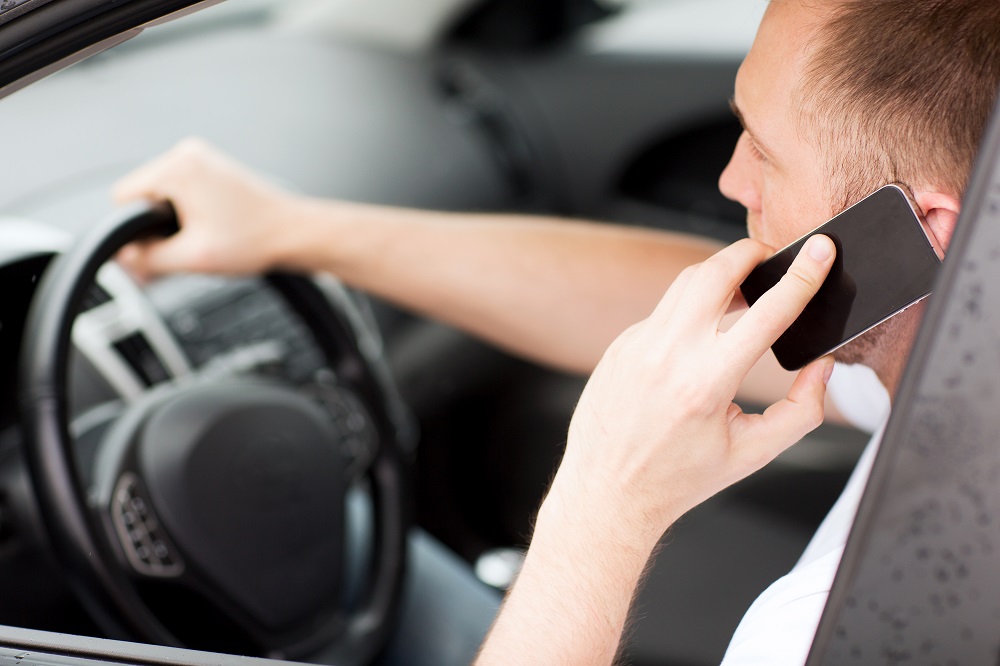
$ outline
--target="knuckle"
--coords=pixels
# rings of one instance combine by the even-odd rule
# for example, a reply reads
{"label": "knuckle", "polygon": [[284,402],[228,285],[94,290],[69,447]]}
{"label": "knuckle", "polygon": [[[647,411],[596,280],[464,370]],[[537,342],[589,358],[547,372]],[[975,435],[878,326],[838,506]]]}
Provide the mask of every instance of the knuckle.
{"label": "knuckle", "polygon": [[683,369],[673,374],[673,379],[670,383],[675,406],[686,418],[704,418],[716,413],[720,406],[719,393],[715,383],[707,380],[705,376],[689,373]]}
{"label": "knuckle", "polygon": [[213,272],[214,267],[219,263],[220,258],[220,254],[215,247],[208,243],[204,242],[197,243],[188,243],[186,250],[188,258],[188,263],[193,271],[207,273]]}
{"label": "knuckle", "polygon": [[797,431],[791,439],[797,441],[810,432],[822,424],[824,419],[824,408],[821,400],[816,401],[803,402],[797,403],[795,413],[795,421],[797,425]]}
{"label": "knuckle", "polygon": [[617,359],[626,354],[634,348],[643,346],[644,332],[647,327],[646,320],[642,320],[631,325],[625,329],[615,338],[610,342],[603,355],[603,358],[610,359]]}
{"label": "knuckle", "polygon": [[756,251],[762,248],[766,248],[766,246],[760,242],[750,238],[743,238],[733,243],[732,247],[737,248],[741,251]]}
{"label": "knuckle", "polygon": [[773,249],[761,242],[750,238],[743,238],[734,243],[721,253],[727,258],[731,257],[734,259],[729,262],[735,268],[751,260],[762,261],[773,253]]}
{"label": "knuckle", "polygon": [[195,136],[189,136],[180,140],[176,145],[175,150],[180,153],[189,154],[197,154],[202,153],[207,150],[207,144],[201,137]]}
{"label": "knuckle", "polygon": [[740,450],[735,453],[736,463],[739,468],[750,470],[756,470],[761,468],[768,464],[774,457],[768,452],[760,447],[750,446]]}
{"label": "knuckle", "polygon": [[804,293],[812,294],[818,291],[821,281],[818,276],[805,269],[800,265],[793,264],[780,281]]}
{"label": "knuckle", "polygon": [[625,329],[622,332],[616,340],[623,343],[634,338],[639,337],[648,326],[648,319],[645,319],[630,325]]}
{"label": "knuckle", "polygon": [[823,423],[825,414],[822,402],[816,402],[806,409],[805,418],[809,432]]}
{"label": "knuckle", "polygon": [[612,357],[622,353],[624,349],[628,348],[631,340],[635,334],[634,330],[631,327],[625,330],[614,339],[611,342],[605,350],[604,354],[604,358]]}
{"label": "knuckle", "polygon": [[718,401],[713,391],[709,390],[704,384],[694,384],[689,386],[685,387],[684,396],[684,413],[690,418],[704,419],[716,413],[718,406]]}
{"label": "knuckle", "polygon": [[674,284],[685,283],[691,279],[698,271],[701,265],[699,263],[694,265],[688,266],[681,271],[676,279],[675,278]]}
{"label": "knuckle", "polygon": [[730,282],[733,278],[735,272],[735,268],[733,264],[727,257],[717,254],[709,258],[701,265],[700,276],[707,281],[714,282]]}
{"label": "knuckle", "polygon": [[168,156],[182,165],[199,165],[205,163],[212,151],[207,142],[199,137],[193,136],[182,139],[174,148]]}

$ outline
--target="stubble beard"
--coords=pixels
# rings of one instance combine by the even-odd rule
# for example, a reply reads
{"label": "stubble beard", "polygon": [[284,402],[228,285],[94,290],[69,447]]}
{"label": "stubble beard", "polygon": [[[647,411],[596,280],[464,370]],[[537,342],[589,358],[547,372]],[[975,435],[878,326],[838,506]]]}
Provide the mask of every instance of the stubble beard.
{"label": "stubble beard", "polygon": [[835,360],[841,363],[849,365],[859,364],[870,365],[875,352],[878,348],[883,334],[882,327],[877,327],[839,348],[833,354]]}
{"label": "stubble beard", "polygon": [[870,367],[880,374],[889,355],[906,343],[907,333],[912,328],[909,321],[908,313],[902,313],[877,326],[866,333],[848,343],[833,353],[835,360],[845,364],[860,364]]}

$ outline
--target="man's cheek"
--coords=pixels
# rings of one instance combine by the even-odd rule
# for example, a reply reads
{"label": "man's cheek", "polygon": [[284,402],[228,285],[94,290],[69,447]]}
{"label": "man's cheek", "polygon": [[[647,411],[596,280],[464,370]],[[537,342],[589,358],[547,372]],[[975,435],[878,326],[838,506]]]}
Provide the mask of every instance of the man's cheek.
{"label": "man's cheek", "polygon": [[748,234],[751,239],[767,243],[763,227],[761,223],[761,216],[758,214],[748,213],[747,218],[747,230]]}

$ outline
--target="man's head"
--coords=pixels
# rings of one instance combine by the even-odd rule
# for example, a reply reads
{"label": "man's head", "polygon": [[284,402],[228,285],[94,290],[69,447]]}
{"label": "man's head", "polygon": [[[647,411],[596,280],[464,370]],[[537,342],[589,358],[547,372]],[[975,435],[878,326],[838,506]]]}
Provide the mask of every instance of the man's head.
{"label": "man's head", "polygon": [[[910,190],[942,249],[947,247],[958,214],[959,203],[1000,82],[1000,4],[995,0],[771,0],[754,44],[737,77],[734,106],[746,129],[719,183],[723,193],[747,206],[750,235],[779,249],[885,183],[900,183]],[[920,315],[919,308],[899,316],[840,350],[840,360],[867,363],[886,376],[901,369]],[[879,365],[900,366],[882,373]],[[878,242],[878,229],[872,229],[872,242]]]}

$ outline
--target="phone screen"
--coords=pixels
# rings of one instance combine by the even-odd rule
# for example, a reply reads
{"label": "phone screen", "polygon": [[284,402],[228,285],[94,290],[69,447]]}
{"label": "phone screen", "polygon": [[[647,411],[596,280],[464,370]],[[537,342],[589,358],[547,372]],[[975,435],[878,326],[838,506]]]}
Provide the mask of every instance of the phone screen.
{"label": "phone screen", "polygon": [[798,318],[771,348],[784,369],[795,370],[843,345],[928,295],[931,291],[941,262],[903,190],[892,185],[883,187],[777,253],[754,269],[740,287],[744,297],[750,306],[784,275],[807,238],[817,233],[827,235],[836,244],[837,256],[826,281]]}

